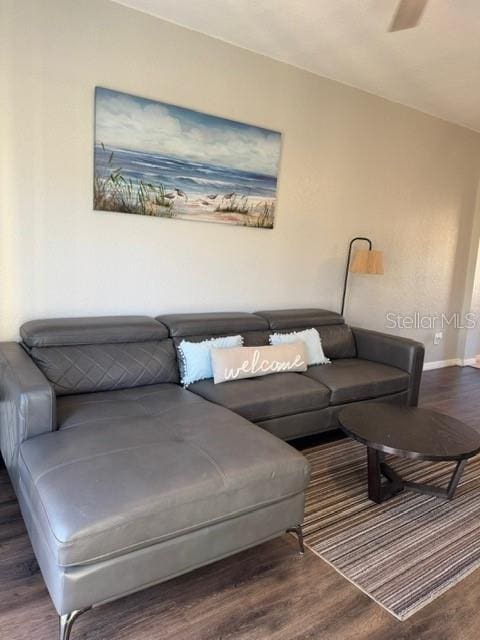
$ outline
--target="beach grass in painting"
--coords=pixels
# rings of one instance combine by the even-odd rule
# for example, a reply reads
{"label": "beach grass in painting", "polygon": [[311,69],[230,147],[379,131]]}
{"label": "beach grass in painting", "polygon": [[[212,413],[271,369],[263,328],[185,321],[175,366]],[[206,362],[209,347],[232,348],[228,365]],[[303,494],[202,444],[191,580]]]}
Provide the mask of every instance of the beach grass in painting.
{"label": "beach grass in painting", "polygon": [[274,224],[278,166],[280,153],[281,133],[171,105],[97,87],[95,94],[95,134],[94,209],[152,216],[234,224],[272,229]]}

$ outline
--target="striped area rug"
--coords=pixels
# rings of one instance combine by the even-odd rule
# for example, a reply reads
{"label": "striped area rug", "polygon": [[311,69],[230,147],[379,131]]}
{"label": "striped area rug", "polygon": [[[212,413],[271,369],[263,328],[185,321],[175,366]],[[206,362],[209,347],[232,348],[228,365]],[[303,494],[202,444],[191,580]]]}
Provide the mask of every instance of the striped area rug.
{"label": "striped area rug", "polygon": [[[304,524],[305,543],[314,552],[330,564],[342,575],[400,620],[405,620],[465,577],[480,565],[480,455],[468,461],[453,501],[405,491],[380,505],[371,502],[367,496],[366,448],[357,442],[345,439],[303,451],[312,466],[312,478],[306,493],[306,508]],[[405,479],[447,486],[453,464],[410,461],[388,456],[388,462]]]}

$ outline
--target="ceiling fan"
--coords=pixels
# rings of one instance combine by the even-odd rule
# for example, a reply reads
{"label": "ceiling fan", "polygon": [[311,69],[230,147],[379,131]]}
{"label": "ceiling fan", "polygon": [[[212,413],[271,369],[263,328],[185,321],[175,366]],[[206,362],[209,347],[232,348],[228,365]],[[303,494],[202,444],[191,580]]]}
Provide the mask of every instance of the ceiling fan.
{"label": "ceiling fan", "polygon": [[400,0],[396,12],[390,25],[389,30],[391,32],[412,28],[417,26],[425,9],[428,0]]}

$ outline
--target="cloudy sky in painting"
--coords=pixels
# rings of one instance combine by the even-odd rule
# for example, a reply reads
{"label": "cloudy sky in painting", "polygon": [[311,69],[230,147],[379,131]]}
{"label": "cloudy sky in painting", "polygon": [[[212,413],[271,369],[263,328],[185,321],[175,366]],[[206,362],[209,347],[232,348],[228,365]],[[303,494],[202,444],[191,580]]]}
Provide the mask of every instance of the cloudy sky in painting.
{"label": "cloudy sky in painting", "polygon": [[149,100],[101,88],[96,88],[96,143],[146,152],[150,152],[196,162],[202,162],[274,176],[277,174],[281,137],[279,133],[159,102]]}

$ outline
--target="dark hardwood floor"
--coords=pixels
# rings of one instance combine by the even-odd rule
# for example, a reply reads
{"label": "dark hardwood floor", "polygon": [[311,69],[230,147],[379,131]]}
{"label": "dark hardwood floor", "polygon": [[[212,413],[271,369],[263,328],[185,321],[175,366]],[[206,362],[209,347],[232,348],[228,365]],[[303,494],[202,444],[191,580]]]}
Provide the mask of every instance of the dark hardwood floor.
{"label": "dark hardwood floor", "polygon": [[[304,557],[299,556],[294,538],[287,535],[275,540],[153,588],[138,593],[86,613],[75,623],[72,640],[350,640],[476,640],[480,634],[480,570],[474,573],[407,621],[401,624],[315,555],[307,551]],[[5,471],[0,469],[0,640],[56,640],[57,618],[33,556],[16,501]],[[424,373],[420,404],[448,413],[480,429],[480,369],[454,367]]]}

